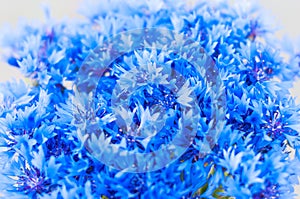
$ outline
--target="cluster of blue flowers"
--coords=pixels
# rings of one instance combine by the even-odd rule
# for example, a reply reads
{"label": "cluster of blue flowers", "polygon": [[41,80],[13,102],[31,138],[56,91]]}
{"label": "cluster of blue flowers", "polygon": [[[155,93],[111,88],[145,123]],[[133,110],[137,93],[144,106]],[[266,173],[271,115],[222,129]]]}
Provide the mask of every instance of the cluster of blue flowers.
{"label": "cluster of blue flowers", "polygon": [[[10,65],[18,67],[28,81],[0,83],[1,94],[0,115],[0,197],[23,198],[148,198],[288,198],[294,197],[294,185],[298,184],[300,152],[300,109],[288,91],[295,77],[299,75],[299,56],[296,51],[285,51],[282,42],[278,42],[261,9],[248,1],[240,1],[233,4],[229,1],[205,1],[137,0],[104,0],[100,1],[86,1],[81,10],[86,19],[73,22],[55,22],[49,17],[46,24],[32,25],[21,25],[20,29],[5,36],[2,45],[9,50],[5,57]],[[217,82],[210,82],[208,77],[193,69],[192,63],[183,60],[187,55],[172,54],[167,50],[142,49],[128,53],[117,59],[104,71],[90,69],[85,73],[103,76],[97,84],[92,103],[88,95],[83,98],[78,97],[77,89],[89,89],[91,78],[78,84],[79,74],[85,71],[86,58],[90,57],[95,65],[101,65],[101,60],[96,60],[94,49],[104,46],[111,36],[122,32],[153,27],[169,29],[196,42],[211,58],[218,72]],[[130,151],[153,152],[175,139],[183,116],[199,123],[191,143],[179,157],[162,168],[147,172],[128,172],[114,168],[99,160],[93,151],[111,144]],[[102,134],[91,135],[83,129],[92,122],[101,123]],[[188,84],[180,81],[176,84],[167,75],[170,68],[177,71]],[[200,107],[194,116],[181,111],[185,106],[188,111],[192,103]],[[124,120],[115,121],[112,100],[120,107],[117,112]],[[123,94],[130,95],[128,101],[122,101],[123,97],[111,91],[113,86]],[[157,133],[145,144],[141,141],[153,132]],[[132,126],[126,124],[126,119],[134,121]],[[215,110],[216,99],[221,102]],[[181,90],[172,89],[180,84]],[[135,89],[132,93],[123,90]],[[166,119],[164,115],[174,115]]]}

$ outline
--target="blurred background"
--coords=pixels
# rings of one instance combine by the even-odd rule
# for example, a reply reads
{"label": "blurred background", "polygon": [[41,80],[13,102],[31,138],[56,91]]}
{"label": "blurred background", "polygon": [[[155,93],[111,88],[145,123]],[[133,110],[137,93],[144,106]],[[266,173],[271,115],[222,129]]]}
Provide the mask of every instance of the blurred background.
{"label": "blurred background", "polygon": [[[44,8],[46,4],[50,9],[52,18],[60,20],[60,19],[71,18],[81,18],[81,16],[77,13],[81,2],[84,3],[84,0],[31,0],[22,1],[20,0],[0,0],[1,4],[0,9],[0,29],[8,25],[9,26],[16,27],[19,21],[23,21],[44,20]],[[278,34],[280,37],[287,36],[294,41],[300,41],[300,25],[299,21],[300,17],[300,1],[296,0],[257,0],[257,3],[261,4],[265,9],[266,14],[271,15],[275,22],[281,25],[281,29]],[[13,77],[20,78],[20,74],[16,68],[9,67],[6,63],[0,61],[1,66],[0,69],[0,82],[6,81],[12,79]],[[300,80],[295,82],[294,89],[291,89],[292,94],[297,97],[297,102],[300,103]]]}
{"label": "blurred background", "polygon": [[[77,19],[82,17],[77,13],[80,3],[84,3],[84,0],[30,0],[23,1],[19,0],[0,0],[1,4],[0,9],[0,28],[9,26],[16,27],[19,21],[23,21],[44,20],[44,8],[46,4],[50,9],[52,18],[59,20],[67,18]],[[296,0],[258,0],[257,2],[264,7],[266,14],[271,15],[275,22],[282,26],[278,36],[280,37],[287,36],[294,41],[300,41],[300,1]],[[15,78],[23,78],[17,69],[9,66],[3,61],[0,60],[0,83]],[[297,96],[297,102],[300,103],[300,79],[294,83],[293,89],[291,89],[292,95]],[[298,186],[297,190],[300,194],[300,189]]]}

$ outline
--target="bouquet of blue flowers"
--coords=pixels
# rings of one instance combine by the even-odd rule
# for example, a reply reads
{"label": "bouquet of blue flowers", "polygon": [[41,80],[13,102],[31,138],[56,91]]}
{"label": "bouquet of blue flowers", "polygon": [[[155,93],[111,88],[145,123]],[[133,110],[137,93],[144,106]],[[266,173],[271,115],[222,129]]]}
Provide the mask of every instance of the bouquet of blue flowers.
{"label": "bouquet of blue flowers", "polygon": [[122,0],[103,0],[99,1],[86,1],[81,7],[81,13],[87,18],[70,22],[57,22],[48,17],[46,24],[22,25],[17,31],[9,33],[2,42],[2,47],[8,49],[4,57],[8,63],[21,71],[27,81],[1,82],[0,127],[0,196],[6,198],[99,198],[103,199],[114,198],[235,198],[239,199],[260,198],[290,198],[295,196],[294,185],[298,184],[300,152],[300,109],[289,91],[294,80],[299,74],[299,55],[293,45],[281,42],[274,36],[275,30],[269,23],[262,9],[249,1],[232,2],[225,0],[220,1]]}

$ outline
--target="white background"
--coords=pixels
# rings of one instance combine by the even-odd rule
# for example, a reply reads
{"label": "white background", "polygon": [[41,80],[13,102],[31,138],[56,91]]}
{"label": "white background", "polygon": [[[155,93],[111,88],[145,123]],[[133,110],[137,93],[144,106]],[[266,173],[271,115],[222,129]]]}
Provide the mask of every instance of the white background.
{"label": "white background", "polygon": [[[0,27],[3,27],[4,24],[8,24],[16,26],[18,21],[26,19],[29,20],[43,19],[44,17],[42,5],[48,4],[51,9],[51,13],[52,17],[57,19],[68,18],[77,18],[81,17],[77,13],[78,7],[80,3],[84,2],[84,0],[38,0],[0,0]],[[274,16],[274,20],[281,24],[281,28],[280,35],[287,35],[291,38],[295,40],[299,40],[300,36],[300,0],[257,0],[265,9],[266,13]],[[0,82],[8,80],[14,77],[20,77],[19,72],[14,68],[8,67],[4,62],[0,62]],[[300,97],[300,82],[299,80],[291,91],[293,95]],[[300,103],[300,99],[296,101]]]}

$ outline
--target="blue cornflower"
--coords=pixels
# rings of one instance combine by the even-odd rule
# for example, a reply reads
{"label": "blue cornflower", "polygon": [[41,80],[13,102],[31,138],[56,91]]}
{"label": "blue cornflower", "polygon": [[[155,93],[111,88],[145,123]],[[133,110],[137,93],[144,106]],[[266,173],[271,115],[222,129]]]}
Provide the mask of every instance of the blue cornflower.
{"label": "blue cornflower", "polygon": [[[0,157],[7,162],[0,173],[5,182],[0,188],[6,196],[11,190],[16,198],[24,198],[26,194],[34,198],[193,198],[199,197],[216,198],[224,197],[247,198],[285,198],[293,196],[292,185],[297,183],[298,167],[300,158],[299,117],[299,108],[288,91],[295,76],[299,74],[299,54],[292,45],[276,42],[267,34],[274,33],[261,15],[264,11],[253,3],[244,1],[236,2],[232,5],[227,0],[216,2],[199,1],[173,2],[169,0],[139,1],[104,0],[99,3],[91,0],[81,6],[81,13],[87,18],[74,22],[55,22],[48,16],[46,24],[23,25],[5,37],[3,44],[7,49],[5,57],[8,63],[19,68],[30,84],[22,82],[9,82],[0,85]],[[163,40],[147,49],[135,49],[131,52],[125,52],[104,69],[102,65],[108,62],[99,59],[97,52],[108,49],[111,36],[126,31],[147,28],[157,27],[170,29],[181,34],[171,42],[178,43],[178,52],[174,52]],[[151,164],[158,165],[175,155],[172,150],[162,154],[152,160],[144,159],[139,162],[128,156],[118,162],[112,152],[116,150],[145,153],[158,150],[175,140],[176,144],[191,143],[178,158],[163,168],[147,173],[129,173],[111,168],[100,161],[99,156],[121,165]],[[205,50],[215,68],[199,70],[185,59],[199,56]],[[199,52],[177,53],[188,49],[182,41],[187,38],[193,40],[203,47]],[[121,37],[119,46],[131,48],[140,37]],[[176,140],[181,129],[197,131],[193,137],[183,133],[184,139]],[[147,42],[164,35],[148,35]],[[295,151],[294,159],[289,157],[290,149]],[[281,49],[290,56],[283,58]],[[112,151],[104,156],[103,149]],[[76,87],[77,81],[84,82]],[[209,63],[196,63],[202,66]],[[155,50],[155,45],[162,47]],[[82,92],[85,87],[88,93]],[[219,74],[214,76],[217,69]],[[90,92],[94,87],[95,93]]]}

